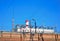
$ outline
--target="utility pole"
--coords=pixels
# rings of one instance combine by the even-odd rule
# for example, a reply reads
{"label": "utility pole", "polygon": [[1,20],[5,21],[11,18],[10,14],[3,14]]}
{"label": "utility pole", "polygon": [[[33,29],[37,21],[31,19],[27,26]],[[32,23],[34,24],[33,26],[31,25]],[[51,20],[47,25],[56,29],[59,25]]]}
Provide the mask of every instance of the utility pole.
{"label": "utility pole", "polygon": [[57,31],[55,26],[55,41],[57,41],[58,37],[58,34],[56,33]]}
{"label": "utility pole", "polygon": [[30,41],[31,41],[31,20],[29,20],[30,22]]}
{"label": "utility pole", "polygon": [[0,30],[1,36],[2,38],[3,36],[3,26],[0,26],[1,28],[1,32]]}
{"label": "utility pole", "polygon": [[43,33],[41,33],[40,36],[42,41],[44,41],[43,37]]}
{"label": "utility pole", "polygon": [[[25,41],[25,37],[24,26],[23,29],[23,41]],[[22,26],[23,26],[23,25],[22,24]]]}
{"label": "utility pole", "polygon": [[4,32],[2,30],[1,32],[1,37],[3,37],[2,33]]}
{"label": "utility pole", "polygon": [[39,41],[39,32],[38,34],[38,41]]}
{"label": "utility pole", "polygon": [[43,37],[44,29],[44,27],[42,25],[43,31],[41,34],[40,32],[41,41],[44,41]]}

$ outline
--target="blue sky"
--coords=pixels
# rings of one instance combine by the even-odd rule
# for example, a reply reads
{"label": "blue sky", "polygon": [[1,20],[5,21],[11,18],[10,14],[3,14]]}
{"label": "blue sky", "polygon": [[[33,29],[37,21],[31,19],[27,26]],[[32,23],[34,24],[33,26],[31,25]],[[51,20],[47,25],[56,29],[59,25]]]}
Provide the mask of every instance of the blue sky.
{"label": "blue sky", "polygon": [[47,26],[56,26],[57,32],[60,32],[60,0],[0,0],[0,30],[2,30],[11,31],[12,27],[12,20],[13,14],[14,12],[14,17],[15,21],[14,21],[16,26],[16,24],[25,24],[25,21],[26,19],[31,20],[32,18],[36,19],[37,24],[38,26],[42,25]]}

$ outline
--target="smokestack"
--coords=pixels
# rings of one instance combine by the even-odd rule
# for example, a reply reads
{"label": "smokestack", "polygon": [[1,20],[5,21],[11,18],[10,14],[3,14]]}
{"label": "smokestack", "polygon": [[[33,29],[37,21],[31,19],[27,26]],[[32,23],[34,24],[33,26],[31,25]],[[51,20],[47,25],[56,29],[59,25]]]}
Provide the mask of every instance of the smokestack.
{"label": "smokestack", "polygon": [[26,22],[26,29],[29,25],[29,20],[24,21]]}

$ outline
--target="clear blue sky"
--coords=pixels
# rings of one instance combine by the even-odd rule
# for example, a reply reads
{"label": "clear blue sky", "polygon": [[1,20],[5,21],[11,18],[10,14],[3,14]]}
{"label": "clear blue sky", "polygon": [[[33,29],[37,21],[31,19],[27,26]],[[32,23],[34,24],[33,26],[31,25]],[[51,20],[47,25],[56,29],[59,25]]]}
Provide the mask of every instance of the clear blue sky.
{"label": "clear blue sky", "polygon": [[0,30],[4,30],[9,31],[12,29],[12,20],[13,14],[14,12],[15,25],[18,24],[25,24],[25,20],[27,19],[30,20],[33,18],[35,18],[38,26],[42,25],[51,26],[55,26],[58,28],[56,28],[58,33],[59,31],[60,33],[60,0],[0,0]]}

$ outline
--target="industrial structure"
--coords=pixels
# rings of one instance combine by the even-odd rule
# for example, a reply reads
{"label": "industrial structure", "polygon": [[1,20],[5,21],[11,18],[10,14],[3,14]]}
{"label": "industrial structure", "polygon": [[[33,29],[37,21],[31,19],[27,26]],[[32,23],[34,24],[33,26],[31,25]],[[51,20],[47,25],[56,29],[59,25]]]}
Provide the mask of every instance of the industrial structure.
{"label": "industrial structure", "polygon": [[55,33],[55,31],[54,27],[41,26],[38,27],[36,24],[36,22],[33,18],[34,23],[34,27],[31,23],[31,21],[27,20],[25,21],[25,25],[21,24],[22,25],[18,24],[14,27],[14,19],[12,22],[12,32],[10,32],[0,31],[0,41],[60,41],[60,34]]}
{"label": "industrial structure", "polygon": [[[54,31],[53,27],[48,27],[50,28],[42,26],[38,27],[36,25],[36,30],[35,27],[31,25],[31,26],[30,28],[29,21],[29,20],[24,21],[26,22],[26,25],[23,25],[17,24],[15,28],[16,28],[14,31],[23,33],[23,31],[26,33],[35,33],[35,29],[36,31],[36,33],[54,33]],[[30,30],[31,30],[31,31],[30,32]]]}

